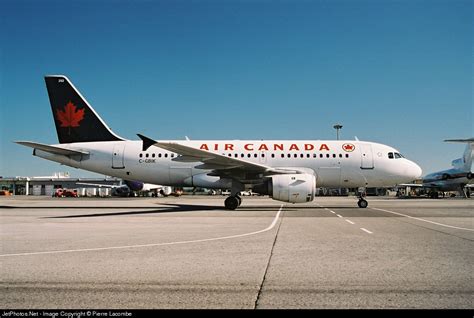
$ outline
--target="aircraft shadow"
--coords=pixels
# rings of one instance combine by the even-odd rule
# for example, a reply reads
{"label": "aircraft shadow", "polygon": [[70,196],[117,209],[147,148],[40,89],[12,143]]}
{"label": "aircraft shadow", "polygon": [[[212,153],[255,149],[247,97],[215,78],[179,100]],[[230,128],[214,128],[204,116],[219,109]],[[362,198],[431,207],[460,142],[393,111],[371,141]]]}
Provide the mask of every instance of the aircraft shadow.
{"label": "aircraft shadow", "polygon": [[[279,210],[279,206],[274,205],[268,206],[259,205],[257,206],[242,206],[234,211],[225,210],[225,208],[220,206],[197,205],[175,204],[159,204],[165,207],[149,208],[147,210],[135,211],[129,211],[105,213],[82,214],[59,216],[43,217],[46,219],[58,219],[81,218],[116,216],[134,215],[157,214],[169,213],[188,212],[207,212],[211,211],[234,212],[262,212],[266,211],[275,212]],[[322,210],[323,208],[316,206],[284,206],[282,211],[294,212],[306,210]],[[68,207],[66,208],[57,208],[60,209],[83,209],[76,207]],[[355,209],[352,207],[337,207],[337,209]],[[85,209],[104,209],[100,207],[88,207]],[[109,209],[120,209],[120,207],[106,207]],[[134,207],[125,207],[128,209],[133,209]],[[139,209],[143,209],[143,207],[136,207]],[[46,209],[45,207],[40,209]]]}
{"label": "aircraft shadow", "polygon": [[[101,217],[111,216],[132,215],[155,214],[169,213],[184,212],[193,212],[202,211],[202,212],[218,210],[223,210],[222,207],[213,206],[191,205],[171,205],[171,204],[162,208],[149,208],[148,210],[136,211],[113,212],[109,213],[96,213],[92,214],[70,215],[65,216],[43,217],[49,219],[55,219],[78,218]],[[101,207],[97,207],[94,209],[102,209]],[[133,207],[127,207],[127,209],[133,209]],[[115,207],[115,209],[119,209],[121,207]],[[142,209],[144,207],[138,207]]]}

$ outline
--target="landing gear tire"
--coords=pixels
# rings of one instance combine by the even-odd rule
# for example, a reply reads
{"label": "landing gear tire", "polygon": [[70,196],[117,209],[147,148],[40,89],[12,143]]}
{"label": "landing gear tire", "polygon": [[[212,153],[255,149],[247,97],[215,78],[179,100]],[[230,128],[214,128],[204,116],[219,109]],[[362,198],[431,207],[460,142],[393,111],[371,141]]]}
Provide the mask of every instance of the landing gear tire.
{"label": "landing gear tire", "polygon": [[364,199],[359,199],[358,203],[357,203],[360,209],[361,208],[367,208],[368,204],[368,202]]}
{"label": "landing gear tire", "polygon": [[242,199],[238,196],[236,196],[236,197],[238,201],[238,206],[240,206],[242,202]]}
{"label": "landing gear tire", "polygon": [[236,196],[230,196],[225,200],[224,205],[225,203],[225,208],[229,210],[235,210],[240,204],[241,200],[239,200],[240,198]]}

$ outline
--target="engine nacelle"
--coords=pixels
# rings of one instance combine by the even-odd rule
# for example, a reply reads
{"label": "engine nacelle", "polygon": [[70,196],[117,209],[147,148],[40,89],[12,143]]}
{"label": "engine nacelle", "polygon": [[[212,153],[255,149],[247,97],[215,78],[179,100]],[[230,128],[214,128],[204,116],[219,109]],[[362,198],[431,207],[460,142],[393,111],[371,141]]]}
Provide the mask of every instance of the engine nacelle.
{"label": "engine nacelle", "polygon": [[309,174],[283,174],[281,175],[277,175],[270,177],[265,183],[253,187],[253,192],[270,195],[275,200],[293,203],[298,203],[311,202],[314,198],[316,186],[316,176]]}
{"label": "engine nacelle", "polygon": [[160,189],[159,193],[164,196],[168,196],[171,195],[172,191],[172,187],[168,186],[164,186]]}

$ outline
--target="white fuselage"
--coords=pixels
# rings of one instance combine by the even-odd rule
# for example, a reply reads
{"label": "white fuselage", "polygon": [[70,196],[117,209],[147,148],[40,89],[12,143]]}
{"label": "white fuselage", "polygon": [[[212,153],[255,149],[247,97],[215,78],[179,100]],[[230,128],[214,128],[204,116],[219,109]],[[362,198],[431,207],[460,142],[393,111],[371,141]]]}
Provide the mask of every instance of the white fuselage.
{"label": "white fuselage", "polygon": [[[303,168],[315,173],[317,187],[386,187],[414,180],[422,174],[418,165],[404,158],[389,158],[388,153],[397,151],[391,147],[377,143],[358,141],[332,141],[310,140],[287,141],[259,140],[231,140],[183,141],[172,141],[173,142],[226,156],[275,168]],[[36,149],[34,155],[77,168],[125,179],[170,186],[193,186],[209,188],[230,188],[232,180],[208,175],[213,169],[200,169],[202,162],[184,162],[177,160],[179,155],[154,146],[142,152],[142,141],[128,141],[117,141],[77,143],[56,145],[60,147],[90,153],[87,155],[70,157],[53,154]]]}

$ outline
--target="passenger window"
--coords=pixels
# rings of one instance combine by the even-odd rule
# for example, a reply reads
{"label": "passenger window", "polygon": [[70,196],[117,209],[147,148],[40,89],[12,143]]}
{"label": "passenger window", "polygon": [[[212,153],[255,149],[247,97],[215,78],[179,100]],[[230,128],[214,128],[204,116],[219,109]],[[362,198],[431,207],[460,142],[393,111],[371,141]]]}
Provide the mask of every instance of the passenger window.
{"label": "passenger window", "polygon": [[257,158],[258,155],[255,153],[254,156],[254,158]]}
{"label": "passenger window", "polygon": [[160,154],[159,152],[158,157],[161,158],[162,156],[161,152]]}
{"label": "passenger window", "polygon": [[294,158],[297,158],[298,155],[296,154],[294,154]]}
{"label": "passenger window", "polygon": [[152,158],[155,158],[155,153],[153,153],[152,156]]}
{"label": "passenger window", "polygon": [[300,157],[303,158],[304,156],[304,154],[300,154]]}
{"label": "passenger window", "polygon": [[167,152],[166,154],[165,152],[164,157],[167,158],[168,156]]}
{"label": "passenger window", "polygon": [[344,156],[341,154],[339,154],[339,158],[342,158]]}
{"label": "passenger window", "polygon": [[336,154],[333,154],[333,158],[336,158]]}
{"label": "passenger window", "polygon": [[345,157],[348,158],[349,158],[349,154],[345,154]]}
{"label": "passenger window", "polygon": [[330,155],[328,154],[325,155],[327,156],[325,157],[330,158]]}
{"label": "passenger window", "polygon": [[147,154],[146,152],[145,157],[148,158],[149,156],[148,152]]}
{"label": "passenger window", "polygon": [[288,154],[287,157],[290,158],[291,158],[291,154]]}
{"label": "passenger window", "polygon": [[141,154],[140,152],[139,157],[142,158],[143,156],[142,152]]}
{"label": "passenger window", "polygon": [[250,152],[247,156],[249,159],[251,156]]}
{"label": "passenger window", "polygon": [[274,158],[275,158],[275,154],[271,154],[271,157]]}

